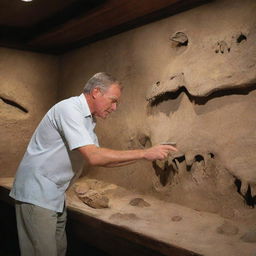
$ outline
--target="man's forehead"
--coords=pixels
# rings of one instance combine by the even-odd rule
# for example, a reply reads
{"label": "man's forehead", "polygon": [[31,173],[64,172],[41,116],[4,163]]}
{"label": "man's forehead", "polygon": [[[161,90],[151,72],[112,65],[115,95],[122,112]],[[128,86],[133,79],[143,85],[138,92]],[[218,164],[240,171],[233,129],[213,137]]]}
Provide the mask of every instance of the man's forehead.
{"label": "man's forehead", "polygon": [[117,83],[112,83],[114,84],[111,84],[109,88],[117,88],[121,91],[122,90],[122,86],[121,85]]}
{"label": "man's forehead", "polygon": [[117,84],[112,84],[106,91],[107,94],[117,95],[115,94],[120,95],[122,90],[121,91],[121,87]]}

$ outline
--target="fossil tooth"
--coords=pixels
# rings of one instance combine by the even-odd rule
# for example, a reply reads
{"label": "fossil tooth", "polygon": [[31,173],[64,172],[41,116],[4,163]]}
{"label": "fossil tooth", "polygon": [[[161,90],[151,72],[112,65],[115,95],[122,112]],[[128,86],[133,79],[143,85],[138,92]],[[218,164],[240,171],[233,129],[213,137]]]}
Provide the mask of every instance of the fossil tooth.
{"label": "fossil tooth", "polygon": [[165,169],[166,161],[167,160],[156,160],[156,163],[159,168],[164,169]]}
{"label": "fossil tooth", "polygon": [[195,157],[194,152],[190,151],[189,151],[185,153],[185,159],[187,166],[192,166],[193,162],[195,161]]}
{"label": "fossil tooth", "polygon": [[248,188],[248,184],[249,186],[248,182],[244,181],[241,180],[241,184],[240,191],[242,195],[246,195]]}
{"label": "fossil tooth", "polygon": [[181,163],[178,159],[174,159],[175,162],[177,166],[179,174],[180,173],[185,173],[187,171],[186,162],[185,161],[181,161]]}
{"label": "fossil tooth", "polygon": [[250,184],[251,192],[251,196],[254,197],[256,196],[256,184]]}

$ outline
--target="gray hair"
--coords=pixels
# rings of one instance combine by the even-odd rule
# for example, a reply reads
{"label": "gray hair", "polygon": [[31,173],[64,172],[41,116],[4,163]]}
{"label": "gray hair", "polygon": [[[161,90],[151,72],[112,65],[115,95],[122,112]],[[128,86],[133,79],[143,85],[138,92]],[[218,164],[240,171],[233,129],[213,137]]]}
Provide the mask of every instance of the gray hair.
{"label": "gray hair", "polygon": [[86,94],[90,94],[94,88],[100,88],[103,92],[107,91],[107,90],[111,85],[116,84],[122,89],[121,83],[115,78],[111,75],[107,73],[103,72],[98,72],[100,73],[97,73],[90,78],[85,85],[83,91]]}

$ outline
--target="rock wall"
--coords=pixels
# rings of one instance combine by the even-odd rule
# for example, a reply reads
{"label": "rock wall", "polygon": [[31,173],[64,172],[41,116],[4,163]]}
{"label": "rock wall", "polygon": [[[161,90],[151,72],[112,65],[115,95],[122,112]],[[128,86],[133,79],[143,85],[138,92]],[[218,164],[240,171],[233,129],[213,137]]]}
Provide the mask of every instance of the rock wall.
{"label": "rock wall", "polygon": [[98,122],[97,131],[101,146],[119,149],[141,148],[167,141],[175,141],[180,151],[178,155],[173,155],[165,162],[150,163],[140,162],[130,166],[115,169],[87,168],[84,173],[89,177],[100,179],[142,192],[154,194],[159,197],[198,209],[214,212],[220,212],[224,215],[232,215],[234,208],[243,207],[244,201],[251,206],[255,204],[256,186],[255,156],[256,146],[256,122],[254,115],[256,104],[256,2],[252,0],[221,0],[212,2],[179,14],[92,44],[64,55],[61,59],[61,91],[59,91],[59,99],[79,94],[84,84],[90,76],[99,71],[109,72],[122,81],[125,87],[118,111],[107,120]]}
{"label": "rock wall", "polygon": [[254,206],[256,194],[255,154],[256,150],[256,122],[254,116],[256,97],[256,2],[252,0],[218,0],[179,14],[106,39],[73,51],[59,57],[0,48],[0,129],[1,149],[0,153],[1,177],[13,176],[22,157],[28,142],[36,126],[48,109],[58,100],[80,94],[84,84],[94,73],[101,71],[109,72],[122,81],[125,87],[118,110],[106,120],[98,120],[97,132],[101,146],[117,149],[145,148],[155,144],[171,141],[175,141],[180,153],[170,156],[167,161],[153,163],[142,161],[130,166],[112,169],[86,167],[83,174],[90,178],[97,179],[122,186],[128,189],[154,195],[168,201],[179,203],[196,209],[219,213],[225,216],[233,216],[237,209],[243,209],[245,205]]}
{"label": "rock wall", "polygon": [[25,151],[28,142],[36,126],[46,112],[57,100],[58,78],[59,73],[58,58],[54,56],[33,53],[3,48],[0,48],[0,145],[1,143],[0,156],[1,169],[0,176],[5,177],[14,175],[17,167]]}

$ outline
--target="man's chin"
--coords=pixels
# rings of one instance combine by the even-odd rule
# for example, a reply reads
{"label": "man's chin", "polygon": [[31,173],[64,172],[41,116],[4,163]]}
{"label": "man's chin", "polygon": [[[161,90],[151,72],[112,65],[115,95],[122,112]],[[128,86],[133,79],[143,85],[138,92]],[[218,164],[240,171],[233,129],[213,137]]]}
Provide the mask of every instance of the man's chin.
{"label": "man's chin", "polygon": [[96,114],[97,117],[101,119],[106,119],[110,114],[110,112],[104,112],[102,113]]}
{"label": "man's chin", "polygon": [[106,119],[109,115],[111,113],[105,113],[99,116],[101,119]]}

